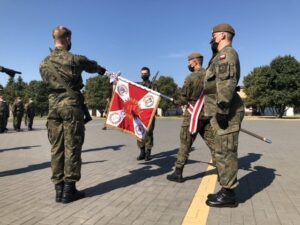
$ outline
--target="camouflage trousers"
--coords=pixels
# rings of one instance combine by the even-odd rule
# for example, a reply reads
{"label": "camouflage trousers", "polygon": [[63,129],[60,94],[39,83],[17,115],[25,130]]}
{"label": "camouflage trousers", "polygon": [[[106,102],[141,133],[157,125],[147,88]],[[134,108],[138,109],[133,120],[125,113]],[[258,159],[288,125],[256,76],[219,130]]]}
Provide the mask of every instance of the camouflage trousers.
{"label": "camouflage trousers", "polygon": [[85,131],[84,122],[84,115],[81,108],[72,106],[56,107],[55,109],[49,111],[48,119],[47,122],[48,136],[51,146],[51,161],[52,175],[51,179],[54,184],[57,184],[63,181],[68,182],[75,182],[81,179],[81,153],[82,147],[84,140]]}
{"label": "camouflage trousers", "polygon": [[13,126],[15,130],[20,129],[21,127],[21,125],[23,114],[21,114],[17,113],[13,118]]}
{"label": "camouflage trousers", "polygon": [[5,128],[5,119],[4,114],[3,116],[0,112],[0,132],[4,132]]}
{"label": "camouflage trousers", "polygon": [[222,187],[231,189],[235,188],[238,184],[237,176],[238,170],[238,141],[241,123],[244,116],[244,112],[239,112],[232,116],[229,121],[229,127],[225,130],[220,129],[216,124],[215,117],[210,121],[211,127],[214,134],[214,141],[215,147],[214,151],[215,157],[215,163],[218,175],[218,181]]}
{"label": "camouflage trousers", "polygon": [[187,112],[185,112],[180,132],[180,146],[179,150],[177,154],[177,159],[175,164],[176,168],[183,168],[187,161],[193,144],[198,134],[201,136],[209,148],[210,149],[213,163],[215,162],[214,151],[215,148],[214,143],[214,133],[211,126],[210,125],[208,120],[199,120],[197,130],[194,134],[189,133],[189,128],[191,115]]}
{"label": "camouflage trousers", "polygon": [[147,133],[145,139],[141,141],[137,140],[137,145],[139,148],[143,148],[151,150],[153,146],[154,142],[153,136],[153,132],[155,127],[155,117],[154,117]]}
{"label": "camouflage trousers", "polygon": [[26,122],[29,129],[31,129],[33,125],[34,116],[27,116],[27,118]]}

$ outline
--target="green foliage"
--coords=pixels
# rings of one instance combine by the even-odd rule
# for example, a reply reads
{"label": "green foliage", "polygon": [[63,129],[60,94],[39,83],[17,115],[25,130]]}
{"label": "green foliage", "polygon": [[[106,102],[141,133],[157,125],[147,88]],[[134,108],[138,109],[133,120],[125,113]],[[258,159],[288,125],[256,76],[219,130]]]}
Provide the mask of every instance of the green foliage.
{"label": "green foliage", "polygon": [[44,82],[42,81],[38,81],[34,80],[30,82],[26,89],[25,94],[25,101],[27,102],[29,98],[31,98],[35,104],[36,114],[43,115],[47,114],[48,108],[48,93],[47,88]]}
{"label": "green foliage", "polygon": [[[159,92],[170,97],[177,98],[177,97],[179,94],[179,90],[177,84],[175,83],[173,78],[169,76],[160,76],[158,80],[155,83]],[[174,108],[174,104],[170,101],[162,98],[160,102],[159,107],[164,111],[168,109]]]}
{"label": "green foliage", "polygon": [[93,109],[99,109],[100,111],[104,110],[107,103],[106,99],[110,97],[111,97],[112,89],[110,82],[109,84],[109,80],[106,76],[102,76],[98,75],[98,76],[88,79],[86,83],[85,90],[85,100],[88,107],[88,108]]}
{"label": "green foliage", "polygon": [[254,68],[252,72],[247,76],[244,79],[245,92],[247,96],[246,103],[248,105],[253,105],[257,106],[261,108],[269,107],[274,109],[275,113],[280,117],[282,117],[287,107],[294,107],[300,105],[300,64],[294,57],[287,55],[289,56],[278,57],[272,60],[270,66],[265,66]]}
{"label": "green foliage", "polygon": [[25,95],[25,91],[27,87],[27,85],[23,80],[21,76],[20,75],[17,79],[17,82],[15,82],[14,78],[9,78],[8,82],[5,88],[4,89],[4,95],[6,99],[10,104],[13,103],[16,97],[19,96],[22,98],[24,98]]}
{"label": "green foliage", "polygon": [[253,70],[249,75],[244,78],[244,90],[247,96],[246,102],[245,102],[247,106],[252,106],[254,105],[262,109],[263,109],[269,105],[270,99],[270,95],[268,94],[270,91],[269,81],[271,77],[271,70],[270,66],[261,66],[263,67],[258,67]]}

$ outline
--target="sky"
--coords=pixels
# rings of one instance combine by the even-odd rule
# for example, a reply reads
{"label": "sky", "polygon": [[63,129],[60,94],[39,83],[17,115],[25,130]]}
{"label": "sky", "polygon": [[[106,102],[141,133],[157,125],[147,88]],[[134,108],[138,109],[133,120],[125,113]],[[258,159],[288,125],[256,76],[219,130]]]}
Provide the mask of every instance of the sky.
{"label": "sky", "polygon": [[[51,35],[53,28],[59,25],[64,25],[72,30],[72,53],[86,56],[90,59],[95,60],[109,71],[121,72],[123,77],[135,81],[140,81],[140,68],[147,65],[150,69],[153,76],[158,70],[160,75],[171,76],[178,85],[182,86],[185,78],[189,73],[187,66],[187,56],[192,52],[199,52],[204,55],[204,68],[206,68],[211,55],[210,43],[212,27],[220,23],[229,23],[234,27],[236,34],[233,42],[233,46],[239,54],[241,66],[241,76],[239,84],[243,85],[243,79],[256,67],[266,65],[278,56],[291,55],[300,61],[300,49],[299,45],[300,35],[299,24],[300,20],[300,0],[253,0],[249,1],[235,0],[216,0],[212,1],[204,0],[84,0],[0,0],[0,65],[6,67],[21,71],[23,80],[28,83],[32,80],[41,80],[39,72],[39,64],[49,53],[49,47],[53,48],[53,40]],[[7,83],[9,77],[4,74],[0,73],[0,82],[4,87]],[[95,74],[82,73],[84,80],[97,75]]]}

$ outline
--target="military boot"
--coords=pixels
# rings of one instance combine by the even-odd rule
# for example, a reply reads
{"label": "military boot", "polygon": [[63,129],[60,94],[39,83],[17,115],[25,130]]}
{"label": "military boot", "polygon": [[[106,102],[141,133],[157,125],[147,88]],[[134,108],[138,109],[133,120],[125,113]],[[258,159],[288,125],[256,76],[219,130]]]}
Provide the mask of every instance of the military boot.
{"label": "military boot", "polygon": [[69,203],[80,199],[85,197],[85,193],[83,191],[79,191],[76,189],[75,182],[70,182],[72,183],[65,183],[64,186],[62,197],[62,203]]}
{"label": "military boot", "polygon": [[137,158],[137,160],[141,160],[145,159],[145,154],[146,156],[145,149],[146,148],[140,148],[140,154]]}
{"label": "military boot", "polygon": [[60,202],[62,201],[62,197],[64,185],[64,183],[62,182],[58,184],[55,184],[56,198],[55,197],[56,202]]}
{"label": "military boot", "polygon": [[176,167],[173,173],[168,175],[167,174],[167,178],[168,180],[176,182],[181,183],[184,181],[182,176],[183,168],[178,168]]}
{"label": "military boot", "polygon": [[235,193],[233,189],[230,189],[222,188],[220,191],[215,194],[211,194],[208,198],[206,202],[207,205],[213,207],[236,207],[238,204],[235,198]]}
{"label": "military boot", "polygon": [[151,156],[151,149],[147,149],[145,155],[145,161],[150,161],[152,159]]}

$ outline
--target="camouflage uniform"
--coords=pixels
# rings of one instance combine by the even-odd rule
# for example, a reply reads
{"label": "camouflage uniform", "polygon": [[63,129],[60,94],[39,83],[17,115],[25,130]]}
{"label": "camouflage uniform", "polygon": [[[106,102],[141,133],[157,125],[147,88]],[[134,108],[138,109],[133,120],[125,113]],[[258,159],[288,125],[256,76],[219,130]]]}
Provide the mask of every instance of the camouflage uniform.
{"label": "camouflage uniform", "polygon": [[7,123],[9,115],[9,107],[6,101],[1,97],[0,98],[0,133],[5,132],[7,128],[5,127],[7,127]]}
{"label": "camouflage uniform", "polygon": [[[188,158],[193,143],[198,133],[203,134],[203,132],[200,132],[201,125],[198,122],[198,128],[196,133],[192,134],[189,131],[191,115],[187,110],[185,110],[181,127],[180,136],[180,148],[177,154],[177,160],[175,164],[176,168],[183,168]],[[185,80],[184,84],[181,91],[181,95],[178,103],[181,105],[187,105],[188,103],[194,106],[196,102],[200,97],[203,90],[204,79],[205,75],[205,70],[201,69],[200,71],[195,71],[190,74]]]}
{"label": "camouflage uniform", "polygon": [[12,106],[13,122],[13,126],[16,131],[20,131],[21,126],[22,118],[24,114],[24,106],[23,101],[19,98],[17,98],[13,104]]}
{"label": "camouflage uniform", "polygon": [[[155,127],[155,117],[154,115],[152,122],[146,135],[144,139],[145,140],[139,141],[141,140],[137,140],[137,146],[141,149],[146,149],[150,150],[152,149],[154,140],[153,139],[153,131]],[[151,88],[152,84],[150,80],[148,79],[140,83],[142,85],[148,88]]]}
{"label": "camouflage uniform", "polygon": [[[81,152],[85,134],[84,115],[82,108],[83,102],[82,94],[80,91],[83,86],[83,83],[81,74],[84,70],[89,73],[95,73],[100,71],[100,67],[105,73],[105,69],[101,67],[94,61],[90,60],[84,56],[75,55],[63,49],[56,48],[40,65],[40,71],[43,81],[47,84],[49,91],[49,112],[47,121],[48,137],[51,144],[51,154],[52,180],[54,184],[58,184],[63,181],[66,183],[72,183],[78,181],[81,176]],[[49,65],[49,61],[51,61],[59,75],[65,82],[77,95],[77,97],[69,93],[61,83],[57,79]]]}
{"label": "camouflage uniform", "polygon": [[[239,133],[244,114],[244,106],[242,101],[236,91],[236,85],[238,84],[240,76],[240,67],[239,58],[237,53],[230,45],[225,47],[216,54],[212,60],[206,72],[204,87],[205,100],[204,105],[204,118],[209,118],[209,123],[207,129],[208,133],[211,133],[214,138],[206,141],[212,142],[218,175],[218,179],[220,184],[223,188],[232,189],[236,187],[238,183],[237,181],[238,161],[237,154]],[[228,119],[228,127],[225,129],[221,129],[217,121],[216,116],[217,113],[226,115]]]}
{"label": "camouflage uniform", "polygon": [[32,130],[32,127],[35,114],[35,107],[33,102],[31,101],[29,101],[25,106],[25,121],[26,121],[25,125],[27,122],[28,130]]}

